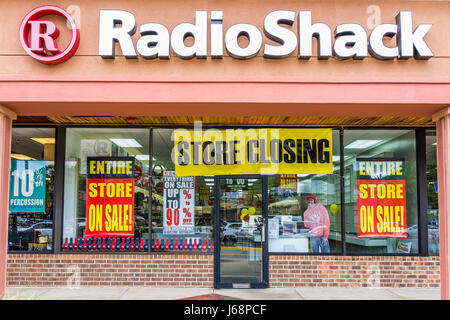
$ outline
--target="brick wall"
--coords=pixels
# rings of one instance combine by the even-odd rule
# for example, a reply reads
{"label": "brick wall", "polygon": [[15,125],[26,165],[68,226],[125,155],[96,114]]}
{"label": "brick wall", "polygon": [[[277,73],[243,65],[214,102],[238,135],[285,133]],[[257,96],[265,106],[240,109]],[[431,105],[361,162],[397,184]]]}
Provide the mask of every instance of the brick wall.
{"label": "brick wall", "polygon": [[[69,285],[90,286],[140,286],[163,287],[213,287],[213,255],[130,254],[8,254],[7,286],[65,286]],[[361,256],[355,257],[345,256],[286,256],[269,256],[269,282],[271,287],[329,286],[350,287],[380,286],[385,287],[439,287],[439,257],[375,257]]]}
{"label": "brick wall", "polygon": [[355,257],[349,256],[270,256],[269,269],[269,282],[272,287],[303,287],[307,286],[360,287],[411,287],[438,288],[440,284],[440,270],[439,257],[422,257],[376,256],[359,256]]}
{"label": "brick wall", "polygon": [[65,286],[69,285],[90,286],[141,286],[164,287],[213,287],[213,255],[176,255],[121,254],[61,254],[57,255],[37,254],[9,254],[7,269],[7,286]]}

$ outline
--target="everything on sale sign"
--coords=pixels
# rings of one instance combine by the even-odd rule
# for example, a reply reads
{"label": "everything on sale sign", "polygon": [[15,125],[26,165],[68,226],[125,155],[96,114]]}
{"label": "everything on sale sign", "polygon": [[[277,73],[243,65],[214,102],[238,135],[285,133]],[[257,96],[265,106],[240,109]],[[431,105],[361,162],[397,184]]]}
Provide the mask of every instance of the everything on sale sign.
{"label": "everything on sale sign", "polygon": [[86,237],[134,237],[134,158],[126,157],[88,157],[87,162],[86,201],[86,229],[85,233]]}
{"label": "everything on sale sign", "polygon": [[358,236],[358,238],[407,238],[406,188],[404,161],[400,160],[388,160],[358,159],[354,166],[358,176],[357,183]]}
{"label": "everything on sale sign", "polygon": [[195,234],[195,183],[194,177],[176,177],[174,171],[164,171],[164,202],[163,209],[164,213],[163,224],[163,234]]}

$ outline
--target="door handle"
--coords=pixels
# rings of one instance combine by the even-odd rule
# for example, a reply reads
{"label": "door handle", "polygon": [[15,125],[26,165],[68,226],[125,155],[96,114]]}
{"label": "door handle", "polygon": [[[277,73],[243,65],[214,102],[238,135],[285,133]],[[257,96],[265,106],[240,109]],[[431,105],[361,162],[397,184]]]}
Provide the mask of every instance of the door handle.
{"label": "door handle", "polygon": [[265,222],[263,222],[261,230],[261,242],[265,242],[266,241],[265,236]]}

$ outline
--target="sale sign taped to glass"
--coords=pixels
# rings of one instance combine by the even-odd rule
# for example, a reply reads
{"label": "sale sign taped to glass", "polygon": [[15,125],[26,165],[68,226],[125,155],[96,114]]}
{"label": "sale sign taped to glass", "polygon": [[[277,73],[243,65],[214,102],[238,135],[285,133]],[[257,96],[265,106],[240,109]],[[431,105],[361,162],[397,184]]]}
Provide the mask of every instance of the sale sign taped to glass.
{"label": "sale sign taped to glass", "polygon": [[164,201],[163,210],[164,214],[163,223],[163,234],[195,234],[195,182],[194,177],[176,177],[174,171],[164,171]]}
{"label": "sale sign taped to glass", "polygon": [[46,161],[30,160],[11,160],[10,179],[9,206],[9,212],[45,213],[46,176]]}
{"label": "sale sign taped to glass", "polygon": [[210,194],[210,188],[208,187],[204,187],[200,186],[199,189],[199,200],[203,200],[206,201],[210,200],[211,195]]}
{"label": "sale sign taped to glass", "polygon": [[279,189],[288,190],[297,190],[297,175],[295,174],[280,174],[279,177]]}
{"label": "sale sign taped to glass", "polygon": [[86,222],[85,237],[134,237],[134,158],[130,157],[87,157],[87,164],[86,195]]}
{"label": "sale sign taped to glass", "polygon": [[371,159],[357,159],[354,169],[357,173],[357,204],[358,226],[358,238],[407,238],[407,221],[405,167],[405,163],[403,160]]}

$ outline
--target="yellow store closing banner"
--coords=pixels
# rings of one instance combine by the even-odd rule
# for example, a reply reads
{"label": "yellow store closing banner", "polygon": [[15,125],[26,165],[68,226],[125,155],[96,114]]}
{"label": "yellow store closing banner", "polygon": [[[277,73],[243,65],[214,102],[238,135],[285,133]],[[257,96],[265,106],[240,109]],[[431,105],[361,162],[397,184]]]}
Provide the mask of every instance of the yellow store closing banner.
{"label": "yellow store closing banner", "polygon": [[174,152],[175,172],[176,176],[230,175],[247,174],[329,174],[333,173],[332,154],[332,129],[327,128],[313,129],[279,129],[263,128],[265,129],[187,130],[174,130]]}

